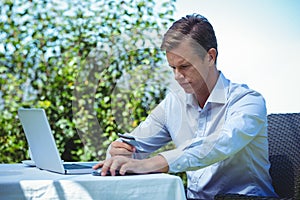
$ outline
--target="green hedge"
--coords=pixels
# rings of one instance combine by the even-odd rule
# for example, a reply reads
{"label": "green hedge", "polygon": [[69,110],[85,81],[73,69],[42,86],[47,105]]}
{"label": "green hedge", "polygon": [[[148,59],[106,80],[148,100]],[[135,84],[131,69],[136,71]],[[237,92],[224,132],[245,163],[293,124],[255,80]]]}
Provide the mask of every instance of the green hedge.
{"label": "green hedge", "polygon": [[110,142],[116,139],[116,133],[130,131],[144,119],[152,108],[163,98],[166,88],[165,78],[170,75],[165,66],[164,54],[159,49],[161,35],[171,23],[174,9],[174,0],[166,0],[155,6],[154,0],[132,0],[116,1],[94,0],[85,1],[73,0],[58,1],[36,0],[29,1],[25,0],[5,0],[0,3],[1,11],[0,32],[0,112],[0,163],[15,163],[28,158],[27,145],[17,114],[18,107],[36,107],[45,109],[59,150],[64,160],[80,160],[84,161],[104,158],[106,148]]}

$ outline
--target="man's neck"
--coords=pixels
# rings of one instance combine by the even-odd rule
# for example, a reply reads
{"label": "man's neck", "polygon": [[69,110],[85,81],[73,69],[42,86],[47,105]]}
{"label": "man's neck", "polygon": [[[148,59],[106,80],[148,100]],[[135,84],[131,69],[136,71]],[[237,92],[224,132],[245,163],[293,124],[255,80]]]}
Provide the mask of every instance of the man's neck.
{"label": "man's neck", "polygon": [[217,82],[220,72],[214,67],[211,72],[206,81],[206,85],[204,87],[200,87],[202,88],[201,91],[196,92],[195,95],[196,98],[200,107],[203,108],[205,104]]}

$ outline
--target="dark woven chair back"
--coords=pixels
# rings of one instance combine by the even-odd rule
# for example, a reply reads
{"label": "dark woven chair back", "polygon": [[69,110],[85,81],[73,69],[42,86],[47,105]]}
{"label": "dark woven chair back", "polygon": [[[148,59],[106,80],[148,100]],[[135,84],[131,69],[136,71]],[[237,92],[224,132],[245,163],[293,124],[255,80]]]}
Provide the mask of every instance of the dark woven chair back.
{"label": "dark woven chair back", "polygon": [[281,198],[285,198],[300,199],[299,188],[300,190],[300,113],[290,113],[286,114],[272,114],[268,115],[268,130],[269,148],[270,160],[271,164],[270,173],[272,177],[273,183],[274,188],[276,192]]}

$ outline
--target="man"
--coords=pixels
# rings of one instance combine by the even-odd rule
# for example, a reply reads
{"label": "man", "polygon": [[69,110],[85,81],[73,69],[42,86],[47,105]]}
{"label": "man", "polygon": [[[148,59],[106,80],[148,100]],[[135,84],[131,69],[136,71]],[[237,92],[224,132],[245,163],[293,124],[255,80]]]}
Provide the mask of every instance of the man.
{"label": "man", "polygon": [[[102,166],[102,176],[110,171],[113,176],[117,169],[123,175],[127,172],[141,173],[160,172],[181,172],[186,171],[188,180],[187,197],[193,199],[213,199],[215,195],[229,193],[265,196],[276,196],[271,184],[271,179],[269,173],[268,149],[266,108],[264,99],[260,94],[244,85],[232,83],[217,69],[216,62],[218,53],[217,42],[213,28],[205,17],[194,14],[185,17],[175,22],[163,37],[162,49],[166,51],[166,55],[169,65],[174,70],[175,79],[184,90],[169,91],[166,97],[152,112],[131,134],[138,141],[138,146],[132,146],[120,141],[116,141],[111,144],[109,152],[111,157],[93,167],[96,169]],[[176,149],[160,153],[159,155],[148,158],[149,154],[172,140],[176,146]]]}

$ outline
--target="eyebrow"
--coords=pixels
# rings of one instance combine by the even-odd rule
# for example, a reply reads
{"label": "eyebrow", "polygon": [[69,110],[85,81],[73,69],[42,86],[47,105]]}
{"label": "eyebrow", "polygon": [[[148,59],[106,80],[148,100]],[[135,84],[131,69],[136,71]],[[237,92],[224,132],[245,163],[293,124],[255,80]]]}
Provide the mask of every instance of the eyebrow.
{"label": "eyebrow", "polygon": [[179,62],[180,67],[182,65],[190,64],[187,60],[183,59]]}
{"label": "eyebrow", "polygon": [[[185,60],[183,61],[178,63],[177,67],[188,66],[189,65],[193,65],[191,63]],[[168,65],[173,68],[174,67],[176,67],[172,65]]]}

